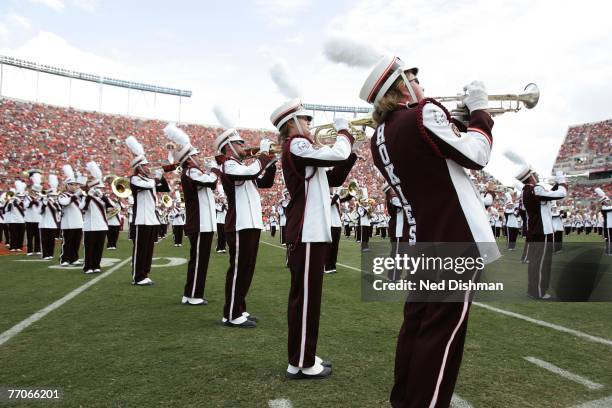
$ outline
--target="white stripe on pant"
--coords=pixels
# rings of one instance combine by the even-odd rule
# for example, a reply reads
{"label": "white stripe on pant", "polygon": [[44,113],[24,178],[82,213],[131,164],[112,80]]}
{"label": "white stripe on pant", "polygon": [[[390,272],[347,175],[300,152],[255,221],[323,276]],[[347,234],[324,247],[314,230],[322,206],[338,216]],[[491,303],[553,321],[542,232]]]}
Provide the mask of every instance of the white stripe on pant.
{"label": "white stripe on pant", "polygon": [[232,315],[233,317],[233,310],[235,297],[235,293],[237,276],[238,265],[239,255],[239,231],[236,231],[236,251],[235,258],[234,273],[232,285],[232,292],[229,312],[228,319],[229,321],[233,320]]}
{"label": "white stripe on pant", "polygon": [[299,367],[303,367],[303,364],[305,353],[306,334],[307,320],[308,298],[308,284],[310,261],[310,243],[306,243],[305,260],[304,280],[303,299],[302,324],[302,331],[300,352]]}
{"label": "white stripe on pant", "polygon": [[193,298],[195,293],[197,278],[198,278],[199,256],[200,244],[201,232],[198,232],[197,245],[196,254],[196,258],[194,276],[192,287],[191,297]]}

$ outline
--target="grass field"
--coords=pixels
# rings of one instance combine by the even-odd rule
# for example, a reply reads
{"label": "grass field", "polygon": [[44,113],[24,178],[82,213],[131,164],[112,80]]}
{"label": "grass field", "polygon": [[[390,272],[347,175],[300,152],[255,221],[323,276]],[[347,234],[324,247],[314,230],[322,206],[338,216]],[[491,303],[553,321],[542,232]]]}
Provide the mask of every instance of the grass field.
{"label": "grass field", "polygon": [[[289,399],[294,407],[386,407],[392,380],[396,337],[402,320],[402,303],[361,302],[360,274],[354,270],[361,265],[357,243],[342,239],[337,274],[325,277],[318,355],[334,361],[334,371],[330,380],[309,382],[291,382],[284,379],[286,364],[286,307],[290,276],[284,265],[284,250],[264,232],[248,304],[249,311],[261,319],[256,330],[229,329],[220,325],[227,254],[212,254],[205,294],[211,303],[204,307],[188,307],[180,305],[186,265],[167,266],[169,259],[158,259],[151,276],[157,285],[143,288],[131,286],[129,260],[131,245],[123,233],[118,250],[103,254],[118,261],[104,269],[113,272],[0,345],[0,387],[63,388],[64,399],[53,406],[88,407],[156,407],[160,406],[241,407],[267,407],[270,400]],[[571,407],[590,401],[611,398],[597,406],[612,406],[612,303],[584,303],[502,302],[473,305],[462,367],[456,390],[459,399],[455,406],[492,407]],[[0,334],[97,276],[86,276],[78,269],[51,269],[49,262],[34,261],[22,255],[0,256]],[[156,246],[155,257],[188,258],[188,246],[174,248],[170,236]],[[524,359],[533,357],[590,380],[592,387],[563,377]],[[511,260],[515,253],[501,259],[526,278],[526,268]],[[518,313],[535,321],[502,314],[500,310]],[[599,241],[599,237],[590,236],[581,240]],[[558,330],[558,325],[574,331]]]}

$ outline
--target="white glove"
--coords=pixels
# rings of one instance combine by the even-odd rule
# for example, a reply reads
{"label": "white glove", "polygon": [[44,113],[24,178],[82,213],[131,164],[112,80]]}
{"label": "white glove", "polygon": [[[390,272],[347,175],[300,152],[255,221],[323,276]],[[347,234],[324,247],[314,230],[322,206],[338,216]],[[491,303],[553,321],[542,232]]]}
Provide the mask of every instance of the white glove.
{"label": "white glove", "polygon": [[466,105],[470,112],[477,110],[483,110],[488,108],[488,95],[486,91],[484,83],[479,81],[474,81],[463,88],[467,94],[465,98],[463,99],[463,103]]}
{"label": "white glove", "polygon": [[557,171],[556,174],[555,179],[556,183],[560,184],[564,184],[567,183],[566,177],[562,171]]}
{"label": "white glove", "polygon": [[272,142],[270,139],[264,138],[260,140],[259,152],[267,154],[268,153],[269,153]]}
{"label": "white glove", "polygon": [[347,119],[343,118],[336,118],[333,123],[334,129],[338,132],[342,130],[349,130],[349,122]]}
{"label": "white glove", "polygon": [[159,180],[163,177],[164,171],[161,169],[156,169],[154,174],[154,178]]}

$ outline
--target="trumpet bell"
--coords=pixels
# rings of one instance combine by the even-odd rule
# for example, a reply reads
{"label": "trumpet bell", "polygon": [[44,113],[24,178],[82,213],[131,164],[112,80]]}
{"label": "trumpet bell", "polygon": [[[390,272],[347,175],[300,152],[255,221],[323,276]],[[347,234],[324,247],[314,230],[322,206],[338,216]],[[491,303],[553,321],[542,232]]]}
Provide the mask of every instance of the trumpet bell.
{"label": "trumpet bell", "polygon": [[169,208],[172,206],[172,198],[167,194],[163,194],[161,198],[161,201],[164,206],[164,207]]}
{"label": "trumpet bell", "polygon": [[115,177],[111,183],[111,187],[113,194],[119,198],[126,198],[132,195],[129,179],[125,177]]}
{"label": "trumpet bell", "polygon": [[523,92],[519,95],[519,99],[524,105],[527,109],[531,109],[536,106],[539,101],[540,93],[538,86],[534,83],[529,83],[525,88]]}

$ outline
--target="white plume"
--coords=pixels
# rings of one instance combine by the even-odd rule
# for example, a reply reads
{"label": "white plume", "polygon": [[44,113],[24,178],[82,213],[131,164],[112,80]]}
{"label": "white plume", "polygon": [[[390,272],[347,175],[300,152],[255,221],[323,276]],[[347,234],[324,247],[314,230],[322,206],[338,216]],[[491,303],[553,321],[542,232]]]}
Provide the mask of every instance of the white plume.
{"label": "white plume", "polygon": [[174,123],[170,123],[163,130],[166,137],[177,145],[177,147],[182,146],[180,147],[190,144],[190,137],[181,129],[177,127]]}
{"label": "white plume", "polygon": [[218,104],[213,107],[213,111],[219,123],[222,127],[228,129],[235,128],[237,122],[233,116],[232,116]]}
{"label": "white plume", "polygon": [[340,37],[334,37],[327,40],[324,44],[323,55],[332,62],[345,64],[351,67],[369,68],[375,65],[383,55],[383,53],[366,44],[360,43],[352,39]]}
{"label": "white plume", "polygon": [[63,165],[62,168],[63,173],[66,178],[76,179],[75,174],[71,165],[65,164],[67,165]]}
{"label": "white plume", "polygon": [[103,175],[101,170],[99,166],[96,162],[91,161],[86,164],[86,167],[88,171],[91,175],[94,180],[102,180]]}
{"label": "white plume", "polygon": [[289,68],[287,64],[283,61],[279,59],[270,69],[271,78],[276,85],[280,93],[287,98],[300,98],[301,92],[294,80],[289,73]]}
{"label": "white plume", "polygon": [[134,136],[128,136],[128,137],[125,141],[125,143],[128,148],[132,153],[135,156],[141,156],[145,154],[142,146]]}
{"label": "white plume", "polygon": [[15,190],[16,194],[21,194],[25,193],[26,185],[25,183],[20,180],[16,180],[15,183]]}
{"label": "white plume", "polygon": [[606,197],[606,196],[605,192],[600,188],[599,187],[595,188],[595,193],[601,198]]}
{"label": "white plume", "polygon": [[41,185],[42,181],[42,177],[40,173],[33,173],[31,177],[30,178],[34,186],[35,185]]}
{"label": "white plume", "polygon": [[521,165],[525,165],[527,164],[524,158],[517,153],[511,150],[507,149],[503,153],[508,159],[516,164]]}
{"label": "white plume", "polygon": [[58,190],[57,189],[59,185],[59,181],[57,175],[53,174],[50,174],[48,177],[48,183],[51,189],[56,190]]}

